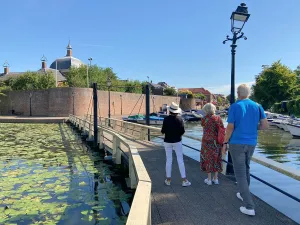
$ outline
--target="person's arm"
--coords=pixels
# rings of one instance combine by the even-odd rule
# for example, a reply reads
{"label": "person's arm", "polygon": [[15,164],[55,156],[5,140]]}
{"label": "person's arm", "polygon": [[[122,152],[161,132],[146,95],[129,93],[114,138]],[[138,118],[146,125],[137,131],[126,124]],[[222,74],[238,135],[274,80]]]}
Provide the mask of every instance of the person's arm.
{"label": "person's arm", "polygon": [[166,127],[165,129],[166,123],[166,117],[165,119],[164,117],[163,124],[161,131],[162,134],[165,134],[165,131]]}
{"label": "person's arm", "polygon": [[266,118],[261,120],[260,121],[259,130],[267,130],[269,128],[269,124],[267,119]]}
{"label": "person's arm", "polygon": [[226,128],[226,132],[225,136],[224,143],[228,143],[231,137],[234,130],[234,124],[232,123],[228,123],[227,127]]}
{"label": "person's arm", "polygon": [[259,107],[260,118],[259,125],[259,130],[265,130],[269,128],[269,125],[267,120],[266,115],[262,106],[261,105],[257,106]]}

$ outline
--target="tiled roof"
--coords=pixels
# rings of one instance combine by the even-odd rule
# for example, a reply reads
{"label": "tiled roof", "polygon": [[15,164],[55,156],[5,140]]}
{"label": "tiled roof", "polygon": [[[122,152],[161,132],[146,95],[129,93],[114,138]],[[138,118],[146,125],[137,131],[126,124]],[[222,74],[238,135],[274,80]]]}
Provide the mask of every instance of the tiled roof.
{"label": "tiled roof", "polygon": [[7,74],[1,73],[0,76],[0,80],[6,80],[10,78],[17,77],[25,73],[23,72],[11,72]]}
{"label": "tiled roof", "polygon": [[[51,73],[55,76],[53,77],[56,78],[55,75],[56,77],[56,71],[55,69],[47,68],[45,69],[41,69],[37,72],[46,72],[44,71],[49,72],[53,72]],[[58,70],[57,71],[57,81],[65,81],[66,79],[64,75]]]}
{"label": "tiled roof", "polygon": [[[23,75],[26,72],[11,72],[7,74],[1,73],[0,76],[0,80],[4,81],[5,80]],[[43,72],[48,71],[53,73],[54,79],[56,75],[56,70],[49,68],[45,68],[47,69],[41,69],[37,71],[37,72],[41,73],[41,76]],[[57,80],[60,81],[65,81],[66,79],[58,70],[57,72]]]}
{"label": "tiled roof", "polygon": [[188,90],[195,94],[200,93],[208,95],[212,93],[207,90],[203,88],[179,88],[179,91]]}
{"label": "tiled roof", "polygon": [[56,69],[56,60],[57,62],[57,69],[63,72],[64,72],[70,69],[71,66],[80,67],[78,66],[85,64],[82,61],[74,57],[70,56],[65,56],[67,57],[60,58],[55,60],[50,66],[51,69]]}

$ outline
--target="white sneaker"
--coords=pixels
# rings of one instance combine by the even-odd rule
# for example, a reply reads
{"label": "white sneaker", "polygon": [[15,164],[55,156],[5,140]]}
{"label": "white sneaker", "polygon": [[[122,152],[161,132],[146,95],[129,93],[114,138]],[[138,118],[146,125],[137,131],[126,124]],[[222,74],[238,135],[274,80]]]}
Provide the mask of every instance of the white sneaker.
{"label": "white sneaker", "polygon": [[191,181],[190,183],[187,179],[186,181],[183,181],[182,184],[183,187],[186,187],[191,185]]}
{"label": "white sneaker", "polygon": [[214,180],[216,179],[212,179],[212,183],[216,184],[214,185],[219,185],[219,183],[218,179]]}
{"label": "white sneaker", "polygon": [[241,200],[242,202],[243,200],[243,199],[240,193],[238,193],[240,192],[236,193],[237,198]]}
{"label": "white sneaker", "polygon": [[166,178],[165,183],[168,187],[169,186],[171,185],[171,181],[167,179]]}
{"label": "white sneaker", "polygon": [[244,214],[251,216],[255,216],[255,210],[253,209],[247,209],[247,208],[242,206],[241,208],[240,206],[240,211]]}
{"label": "white sneaker", "polygon": [[210,179],[209,181],[207,177],[204,181],[204,183],[206,183],[208,185],[212,185],[212,181]]}

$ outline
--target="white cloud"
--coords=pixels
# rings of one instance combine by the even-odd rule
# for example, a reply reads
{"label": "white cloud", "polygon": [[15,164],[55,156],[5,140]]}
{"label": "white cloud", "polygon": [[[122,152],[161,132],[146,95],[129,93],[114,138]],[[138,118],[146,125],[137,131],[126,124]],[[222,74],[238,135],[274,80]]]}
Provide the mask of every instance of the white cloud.
{"label": "white cloud", "polygon": [[[224,85],[209,87],[205,88],[211,92],[211,93],[216,94],[222,94],[226,95],[230,94],[231,84],[228,84]],[[250,87],[256,82],[252,81],[249,81],[251,82],[246,82],[236,83],[235,85],[236,89],[240,84],[246,84],[250,86]]]}

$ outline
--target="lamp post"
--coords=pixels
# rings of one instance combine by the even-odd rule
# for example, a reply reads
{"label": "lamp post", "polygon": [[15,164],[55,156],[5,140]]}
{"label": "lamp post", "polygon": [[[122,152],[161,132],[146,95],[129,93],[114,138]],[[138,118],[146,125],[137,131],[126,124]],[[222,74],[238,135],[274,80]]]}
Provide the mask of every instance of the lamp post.
{"label": "lamp post", "polygon": [[89,59],[88,57],[89,63],[89,65],[88,64],[87,67],[87,88],[89,88],[89,66],[91,67],[91,63],[93,59],[92,58],[91,56]]}
{"label": "lamp post", "polygon": [[111,111],[110,108],[110,91],[112,84],[111,79],[109,76],[107,79],[108,94],[108,119],[109,117],[108,123],[109,128],[110,126]]}
{"label": "lamp post", "polygon": [[[233,104],[235,101],[235,56],[236,50],[235,50],[237,46],[236,41],[241,38],[244,38],[244,40],[247,40],[247,36],[246,38],[243,33],[242,30],[245,24],[248,20],[250,16],[248,12],[248,8],[245,3],[241,3],[240,6],[237,7],[236,11],[232,12],[231,17],[231,31],[233,35],[231,39],[228,34],[225,41],[224,39],[223,44],[224,44],[228,41],[232,41],[231,48],[231,81],[230,104]],[[233,168],[231,165],[227,164],[227,169],[228,173],[234,173]],[[232,163],[230,152],[228,152],[228,163]]]}
{"label": "lamp post", "polygon": [[30,116],[32,116],[32,109],[31,105],[33,104],[31,104],[32,100],[31,102],[32,97],[32,93],[29,94],[30,102]]}
{"label": "lamp post", "polygon": [[231,18],[231,31],[233,35],[231,39],[228,34],[225,41],[224,39],[223,44],[224,44],[228,41],[232,41],[231,48],[232,61],[231,64],[231,91],[230,102],[232,105],[235,101],[235,60],[236,46],[237,48],[236,42],[238,39],[243,38],[247,41],[247,37],[245,37],[243,32],[241,32],[245,24],[249,18],[251,14],[248,14],[248,9],[245,3],[241,3],[241,5],[237,7],[236,11],[232,12]]}
{"label": "lamp post", "polygon": [[122,95],[120,95],[121,105],[121,115],[123,115],[122,110]]}

